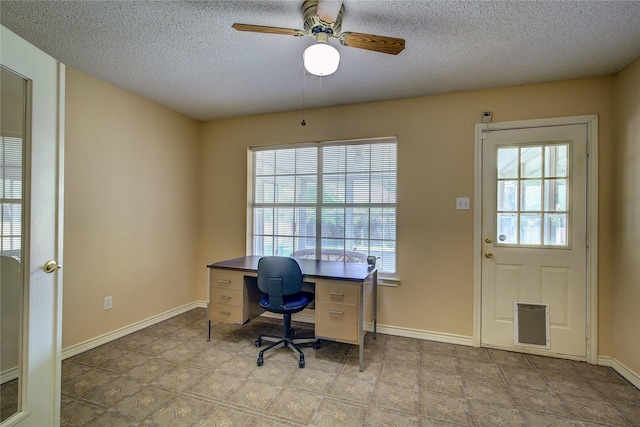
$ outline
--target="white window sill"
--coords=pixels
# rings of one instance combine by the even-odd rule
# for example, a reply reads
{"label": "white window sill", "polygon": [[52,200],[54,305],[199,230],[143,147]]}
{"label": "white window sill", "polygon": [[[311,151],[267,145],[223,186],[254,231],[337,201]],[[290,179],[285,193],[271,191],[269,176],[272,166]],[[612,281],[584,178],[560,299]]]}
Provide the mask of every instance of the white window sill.
{"label": "white window sill", "polygon": [[379,275],[378,278],[378,286],[397,287],[398,287],[400,283],[400,279],[398,277],[392,276],[385,276]]}

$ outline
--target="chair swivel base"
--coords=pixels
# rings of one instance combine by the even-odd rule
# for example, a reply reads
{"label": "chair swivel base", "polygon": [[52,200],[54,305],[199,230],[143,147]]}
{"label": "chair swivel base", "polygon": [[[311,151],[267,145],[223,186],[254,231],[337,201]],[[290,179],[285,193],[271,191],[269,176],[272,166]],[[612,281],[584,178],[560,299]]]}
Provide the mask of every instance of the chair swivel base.
{"label": "chair swivel base", "polygon": [[263,339],[270,341],[275,341],[267,347],[259,352],[259,355],[257,361],[257,366],[262,366],[264,362],[264,353],[269,350],[273,349],[282,344],[283,347],[287,347],[299,354],[299,368],[305,368],[305,363],[304,354],[298,345],[303,344],[311,344],[314,349],[320,348],[320,341],[313,337],[303,337],[293,338],[293,332],[291,329],[291,337],[283,337],[271,335],[261,335],[255,342],[256,347],[261,347]]}

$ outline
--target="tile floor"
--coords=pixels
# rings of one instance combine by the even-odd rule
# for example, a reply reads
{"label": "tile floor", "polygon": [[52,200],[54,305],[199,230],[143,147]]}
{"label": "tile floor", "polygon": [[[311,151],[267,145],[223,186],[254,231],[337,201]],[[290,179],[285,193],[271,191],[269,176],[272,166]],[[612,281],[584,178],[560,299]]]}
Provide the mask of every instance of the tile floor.
{"label": "tile floor", "polygon": [[[469,426],[640,426],[640,391],[610,368],[572,361],[480,348],[469,347],[379,334],[375,340],[367,333],[364,372],[358,371],[358,347],[350,345],[323,341],[320,349],[305,348],[306,368],[299,369],[295,353],[285,349],[266,353],[263,367],[257,367],[254,341],[260,333],[280,333],[279,320],[259,318],[242,327],[217,323],[213,325],[212,342],[205,341],[206,310],[196,309],[63,361],[61,426]],[[299,334],[310,333],[313,325],[293,322]]]}

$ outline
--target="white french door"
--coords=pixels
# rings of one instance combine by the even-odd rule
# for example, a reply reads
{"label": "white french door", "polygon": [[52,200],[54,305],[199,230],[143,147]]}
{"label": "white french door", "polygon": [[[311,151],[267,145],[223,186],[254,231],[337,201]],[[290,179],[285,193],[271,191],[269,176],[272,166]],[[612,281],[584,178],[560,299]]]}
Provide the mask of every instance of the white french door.
{"label": "white french door", "polygon": [[481,177],[480,274],[480,345],[490,347],[586,360],[588,356],[588,211],[588,126],[584,124],[568,124],[516,129],[487,129],[481,133]]}
{"label": "white french door", "polygon": [[[19,394],[16,412],[3,422],[1,426],[55,426],[60,424],[60,391],[62,276],[58,268],[62,260],[62,178],[61,169],[63,130],[64,66],[4,27],[1,27],[1,64],[3,71],[17,78],[23,87],[23,98],[14,102],[22,105],[22,173],[13,178],[13,185],[17,179],[22,187],[21,196],[13,200],[3,199],[3,203],[21,204],[22,220],[17,230],[20,253],[12,257],[20,262],[23,278],[20,354],[18,372]],[[10,221],[20,221],[19,216]],[[10,119],[3,115],[3,121]]]}

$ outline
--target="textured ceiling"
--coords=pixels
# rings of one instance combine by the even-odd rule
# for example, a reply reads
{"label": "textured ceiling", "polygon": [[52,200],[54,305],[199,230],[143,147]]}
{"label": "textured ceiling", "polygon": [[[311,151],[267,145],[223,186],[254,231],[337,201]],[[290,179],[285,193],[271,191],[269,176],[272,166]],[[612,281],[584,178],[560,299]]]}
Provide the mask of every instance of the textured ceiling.
{"label": "textured ceiling", "polygon": [[303,98],[306,108],[349,104],[512,85],[614,74],[640,56],[640,1],[378,1],[346,0],[342,30],[405,38],[406,49],[396,56],[341,46],[332,41],[341,54],[340,67],[334,75],[322,78],[305,74],[302,64],[302,51],[313,42],[313,38],[240,32],[230,28],[234,22],[302,29],[301,1],[0,1],[0,23],[60,61],[197,120],[302,109]]}

